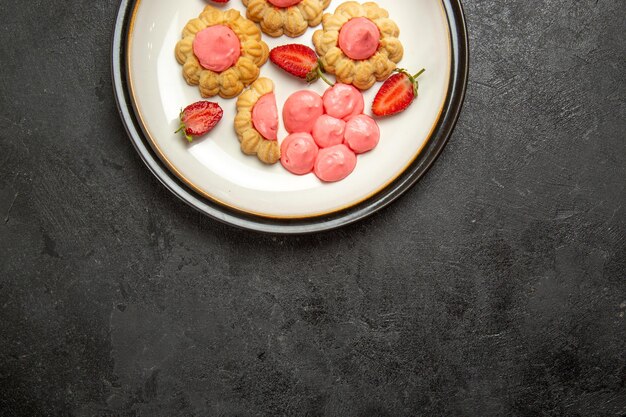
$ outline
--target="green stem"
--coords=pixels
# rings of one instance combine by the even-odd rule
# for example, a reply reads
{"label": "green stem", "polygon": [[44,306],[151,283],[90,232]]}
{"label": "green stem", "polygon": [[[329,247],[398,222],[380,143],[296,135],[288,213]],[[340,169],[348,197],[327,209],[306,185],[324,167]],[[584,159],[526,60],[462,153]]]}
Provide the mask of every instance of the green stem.
{"label": "green stem", "polygon": [[416,79],[426,71],[427,70],[423,69],[421,70],[416,74],[412,77],[415,79]]}
{"label": "green stem", "polygon": [[193,138],[192,136],[187,134],[184,131],[186,128],[185,124],[183,123],[182,122],[178,130],[175,131],[175,133],[180,133],[182,130],[185,137],[190,143],[193,142]]}
{"label": "green stem", "polygon": [[318,65],[317,68],[317,72],[320,78],[331,87],[334,86],[334,83],[333,83],[326,78],[322,70],[320,65]]}

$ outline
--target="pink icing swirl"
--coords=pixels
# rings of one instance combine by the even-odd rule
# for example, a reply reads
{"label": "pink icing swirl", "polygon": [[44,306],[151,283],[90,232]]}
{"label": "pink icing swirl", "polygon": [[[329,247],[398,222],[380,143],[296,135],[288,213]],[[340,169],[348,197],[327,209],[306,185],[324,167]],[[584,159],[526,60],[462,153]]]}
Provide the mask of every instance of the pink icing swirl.
{"label": "pink icing swirl", "polygon": [[323,97],[324,108],[327,114],[338,119],[347,119],[355,115],[361,114],[364,109],[364,102],[363,95],[358,89],[351,85],[339,83],[325,91]]}
{"label": "pink icing swirl", "polygon": [[195,37],[193,43],[193,50],[200,63],[203,68],[216,72],[222,72],[235,65],[241,54],[241,44],[239,39],[235,33],[227,26],[223,25],[216,25],[204,29],[198,32]]}
{"label": "pink icing swirl", "polygon": [[281,145],[281,164],[290,172],[296,175],[304,175],[312,172],[318,153],[318,147],[310,134],[306,133],[294,133],[285,138]]}
{"label": "pink icing swirl", "polygon": [[269,93],[262,96],[253,107],[252,112],[252,120],[254,128],[266,139],[274,141],[277,140],[278,122],[278,112],[274,93]]}
{"label": "pink icing swirl", "polygon": [[322,97],[312,91],[302,90],[291,95],[284,104],[283,113],[283,121],[286,129],[289,133],[304,132],[308,133],[312,132],[315,121],[324,113]]}
{"label": "pink icing swirl", "polygon": [[345,139],[345,144],[349,146],[355,153],[359,154],[367,152],[373,149],[378,145],[380,137],[380,130],[376,122],[370,117],[366,115],[359,115],[351,118],[346,124]]}
{"label": "pink icing swirl", "polygon": [[377,26],[369,19],[362,17],[358,17],[350,20],[343,25],[340,31],[339,38],[339,47],[348,57],[354,60],[366,60],[375,54],[379,47],[381,35]]}
{"label": "pink icing swirl", "polygon": [[343,143],[346,124],[346,122],[328,115],[322,115],[317,120],[313,128],[313,137],[317,145],[322,148],[334,146]]}
{"label": "pink icing swirl", "polygon": [[268,0],[268,2],[277,7],[281,8],[285,8],[293,6],[298,4],[303,0]]}
{"label": "pink icing swirl", "polygon": [[335,182],[343,180],[353,172],[356,166],[357,160],[356,155],[346,146],[341,144],[335,146],[323,149],[319,151],[315,164],[314,171],[316,176],[321,180],[327,182]]}

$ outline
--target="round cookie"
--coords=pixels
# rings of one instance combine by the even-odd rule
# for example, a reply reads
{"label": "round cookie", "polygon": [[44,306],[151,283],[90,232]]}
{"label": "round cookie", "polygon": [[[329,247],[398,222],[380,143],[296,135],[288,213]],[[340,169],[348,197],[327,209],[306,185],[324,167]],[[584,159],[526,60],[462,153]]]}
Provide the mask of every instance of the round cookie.
{"label": "round cookie", "polygon": [[331,0],[243,0],[243,4],[247,7],[247,17],[251,20],[260,24],[262,31],[268,35],[274,37],[278,37],[284,35],[291,37],[296,37],[300,36],[310,27],[314,27],[320,24],[322,20],[323,11],[329,6]]}
{"label": "round cookie", "polygon": [[[260,73],[260,68],[267,60],[269,56],[269,49],[266,43],[262,41],[260,29],[251,21],[240,15],[239,11],[232,9],[224,11],[207,5],[198,18],[190,20],[183,30],[182,38],[177,44],[175,50],[176,59],[183,67],[183,75],[188,84],[198,86],[202,97],[207,98],[218,95],[224,98],[232,98],[238,96],[243,90],[257,79]],[[238,41],[240,49],[235,48]]]}
{"label": "round cookie", "polygon": [[354,1],[348,1],[338,6],[334,14],[326,13],[323,17],[323,29],[317,30],[313,36],[313,42],[325,70],[336,76],[338,82],[353,85],[362,90],[366,90],[372,87],[376,81],[382,81],[388,78],[402,58],[404,53],[403,47],[398,38],[400,32],[396,23],[389,18],[388,12],[372,2],[361,4]]}

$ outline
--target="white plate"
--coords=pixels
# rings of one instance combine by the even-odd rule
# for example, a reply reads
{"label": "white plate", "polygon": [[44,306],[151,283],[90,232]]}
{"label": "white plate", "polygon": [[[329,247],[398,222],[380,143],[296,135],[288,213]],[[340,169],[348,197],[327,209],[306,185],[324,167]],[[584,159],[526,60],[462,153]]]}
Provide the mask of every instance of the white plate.
{"label": "white plate", "polygon": [[[236,109],[236,99],[227,100],[217,97],[209,100],[218,102],[224,111],[224,117],[217,127],[205,137],[190,145],[173,131],[177,130],[180,108],[202,99],[196,86],[188,86],[182,76],[182,68],[174,58],[174,48],[186,23],[199,15],[208,2],[201,0],[140,0],[135,3],[128,35],[127,66],[131,97],[136,111],[153,149],[175,174],[198,193],[228,207],[259,216],[274,218],[305,218],[332,213],[355,205],[374,195],[396,179],[417,157],[429,138],[442,114],[451,76],[451,33],[443,2],[435,0],[379,0],[378,4],[389,11],[390,17],[400,26],[400,39],[405,49],[404,57],[399,66],[413,72],[426,67],[426,73],[420,77],[420,95],[414,104],[402,114],[378,121],[381,131],[381,141],[376,149],[359,157],[356,169],[346,180],[332,184],[322,183],[312,174],[301,177],[290,174],[279,163],[270,167],[241,152],[233,126]],[[280,115],[286,98],[296,90],[309,89],[322,94],[327,87],[322,81],[310,86],[284,73],[268,61],[261,69],[261,75],[274,80]],[[303,36],[294,39],[286,37],[274,38],[262,35],[269,48],[288,43],[299,43],[312,46],[312,33],[321,26],[308,30]],[[370,112],[371,102],[382,83],[378,83],[365,93],[366,112]],[[245,14],[245,9],[240,0],[231,0],[224,8],[235,8]],[[326,12],[333,12],[342,1],[333,0]],[[279,140],[287,134],[281,125]]]}

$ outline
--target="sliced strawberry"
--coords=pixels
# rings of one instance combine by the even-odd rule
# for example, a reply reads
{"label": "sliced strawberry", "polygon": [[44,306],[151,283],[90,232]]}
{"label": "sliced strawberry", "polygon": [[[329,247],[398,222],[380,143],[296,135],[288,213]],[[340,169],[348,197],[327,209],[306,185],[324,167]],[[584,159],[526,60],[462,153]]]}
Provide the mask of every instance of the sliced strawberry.
{"label": "sliced strawberry", "polygon": [[372,107],[373,113],[378,116],[390,116],[401,112],[408,108],[418,95],[418,85],[417,78],[426,70],[422,70],[414,76],[410,75],[406,70],[400,69],[395,74],[385,81],[381,87],[374,100]]}
{"label": "sliced strawberry", "polygon": [[218,3],[226,3],[230,0],[212,0],[213,2]]}
{"label": "sliced strawberry", "polygon": [[270,60],[282,69],[295,76],[309,81],[313,81],[319,77],[318,72],[319,65],[316,53],[310,48],[304,45],[298,44],[286,44],[288,45],[279,46],[271,50],[270,55]]}
{"label": "sliced strawberry", "polygon": [[176,133],[183,131],[185,137],[189,142],[193,142],[193,137],[201,136],[207,133],[214,128],[216,124],[220,121],[223,115],[223,111],[220,106],[216,103],[205,101],[200,101],[186,107],[180,114],[181,123],[179,128]]}

